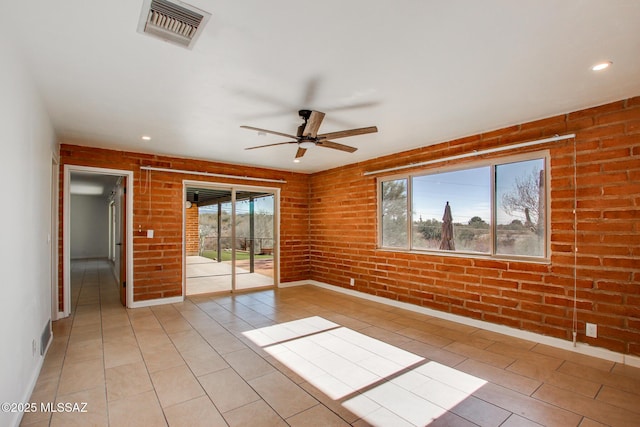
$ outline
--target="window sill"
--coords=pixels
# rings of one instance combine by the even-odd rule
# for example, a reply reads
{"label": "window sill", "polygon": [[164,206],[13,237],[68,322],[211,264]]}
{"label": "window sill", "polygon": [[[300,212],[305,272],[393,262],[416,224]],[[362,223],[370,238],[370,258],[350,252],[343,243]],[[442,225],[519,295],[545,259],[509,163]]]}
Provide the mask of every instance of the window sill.
{"label": "window sill", "polygon": [[470,252],[457,252],[434,250],[408,250],[397,248],[380,247],[376,248],[376,252],[387,252],[412,254],[426,256],[449,257],[489,260],[512,262],[522,262],[547,265],[551,264],[550,258],[520,256],[494,255]]}

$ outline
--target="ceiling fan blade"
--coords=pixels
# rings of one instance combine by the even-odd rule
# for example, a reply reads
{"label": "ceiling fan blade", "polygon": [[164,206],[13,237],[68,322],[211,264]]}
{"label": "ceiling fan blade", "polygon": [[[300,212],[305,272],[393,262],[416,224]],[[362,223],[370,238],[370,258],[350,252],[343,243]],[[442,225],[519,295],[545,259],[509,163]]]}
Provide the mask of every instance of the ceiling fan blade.
{"label": "ceiling fan blade", "polygon": [[307,149],[300,147],[299,147],[296,153],[296,154],[295,158],[297,159],[303,157],[307,150]]}
{"label": "ceiling fan blade", "polygon": [[378,130],[376,126],[368,127],[348,130],[333,132],[317,135],[318,138],[323,139],[334,139],[347,137],[352,136],[372,133],[376,133]]}
{"label": "ceiling fan blade", "polygon": [[260,148],[269,147],[273,146],[284,145],[292,143],[297,143],[297,141],[289,141],[287,142],[283,142],[270,144],[264,145],[256,146],[245,148],[245,150],[250,150]]}
{"label": "ceiling fan blade", "polygon": [[305,128],[303,132],[303,136],[309,136],[315,138],[326,113],[324,113],[317,111],[312,111],[306,124]]}
{"label": "ceiling fan blade", "polygon": [[331,141],[326,140],[322,140],[317,143],[317,146],[335,149],[351,153],[357,151],[357,148],[338,143]]}
{"label": "ceiling fan blade", "polygon": [[301,105],[309,105],[313,103],[317,95],[319,85],[320,81],[319,77],[315,76],[310,79],[306,84],[304,96],[302,100]]}
{"label": "ceiling fan blade", "polygon": [[297,137],[293,135],[283,133],[269,130],[250,126],[246,126],[242,125],[244,126],[239,126],[242,128],[252,130],[259,132],[264,132],[264,133],[276,135],[294,139],[297,139]]}
{"label": "ceiling fan blade", "polygon": [[378,101],[370,101],[366,102],[355,103],[346,105],[337,106],[330,108],[326,108],[325,111],[332,112],[336,111],[340,111],[356,109],[375,107],[381,103]]}

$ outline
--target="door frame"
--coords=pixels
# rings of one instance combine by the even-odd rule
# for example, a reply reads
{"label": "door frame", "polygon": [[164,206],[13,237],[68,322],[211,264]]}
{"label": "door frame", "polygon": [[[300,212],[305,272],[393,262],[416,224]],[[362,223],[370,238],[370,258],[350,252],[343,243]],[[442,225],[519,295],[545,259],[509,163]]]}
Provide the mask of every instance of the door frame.
{"label": "door frame", "polygon": [[[191,180],[183,179],[182,205],[183,213],[182,236],[182,294],[186,299],[186,214],[187,216],[186,207],[187,187],[213,188],[229,190],[232,194],[232,216],[233,220],[232,235],[232,239],[235,240],[235,192],[240,191],[259,191],[272,192],[274,196],[274,249],[273,254],[274,260],[273,267],[274,271],[273,284],[273,288],[278,288],[280,284],[280,195],[281,189],[277,187],[259,186],[233,184],[207,181]],[[232,283],[230,293],[237,292],[235,288],[235,275],[236,271],[235,260],[235,251],[233,251],[232,264]]]}
{"label": "door frame", "polygon": [[51,256],[50,260],[51,286],[51,320],[54,321],[61,317],[61,313],[59,309],[58,294],[59,293],[58,286],[59,282],[58,273],[58,267],[59,257],[58,250],[59,228],[59,157],[56,153],[52,153],[51,188],[51,226],[48,238],[50,246],[50,250]]}
{"label": "door frame", "polygon": [[70,190],[70,177],[72,172],[80,172],[127,177],[126,188],[126,210],[125,214],[126,218],[127,236],[126,242],[127,246],[130,250],[126,251],[126,266],[127,272],[126,283],[127,281],[126,293],[127,307],[131,307],[133,300],[133,249],[133,208],[133,194],[134,172],[129,170],[123,170],[73,165],[65,164],[64,170],[63,211],[63,309],[61,313],[62,317],[70,316],[71,308],[70,277],[70,267],[71,263],[70,248],[70,207],[71,203]]}

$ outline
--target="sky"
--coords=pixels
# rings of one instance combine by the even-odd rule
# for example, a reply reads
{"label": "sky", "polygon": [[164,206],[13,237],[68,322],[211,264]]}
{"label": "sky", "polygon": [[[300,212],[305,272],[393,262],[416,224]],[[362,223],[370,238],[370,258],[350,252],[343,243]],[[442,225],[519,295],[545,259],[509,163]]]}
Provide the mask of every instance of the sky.
{"label": "sky", "polygon": [[[478,216],[489,224],[491,220],[491,185],[490,166],[414,177],[413,182],[413,219],[417,221],[420,217],[424,220],[435,219],[441,221],[443,216],[445,204],[449,202],[451,209],[454,223],[468,223],[471,217]],[[539,170],[544,165],[542,159],[499,165],[497,169],[498,180],[496,200],[500,201],[504,193],[510,191],[515,183],[516,177],[527,177],[534,169]],[[503,210],[499,209],[497,213],[498,224],[507,224],[517,217],[507,215]]]}

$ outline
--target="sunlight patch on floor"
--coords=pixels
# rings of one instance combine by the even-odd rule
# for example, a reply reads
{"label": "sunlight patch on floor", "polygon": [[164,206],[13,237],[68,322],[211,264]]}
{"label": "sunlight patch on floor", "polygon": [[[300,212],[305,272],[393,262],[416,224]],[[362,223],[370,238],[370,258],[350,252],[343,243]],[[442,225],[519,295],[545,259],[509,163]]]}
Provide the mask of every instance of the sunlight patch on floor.
{"label": "sunlight patch on floor", "polygon": [[332,399],[338,401],[344,399],[341,405],[372,425],[427,425],[461,402],[486,383],[486,381],[424,358],[327,320],[318,316],[244,332],[246,336],[286,366]]}

